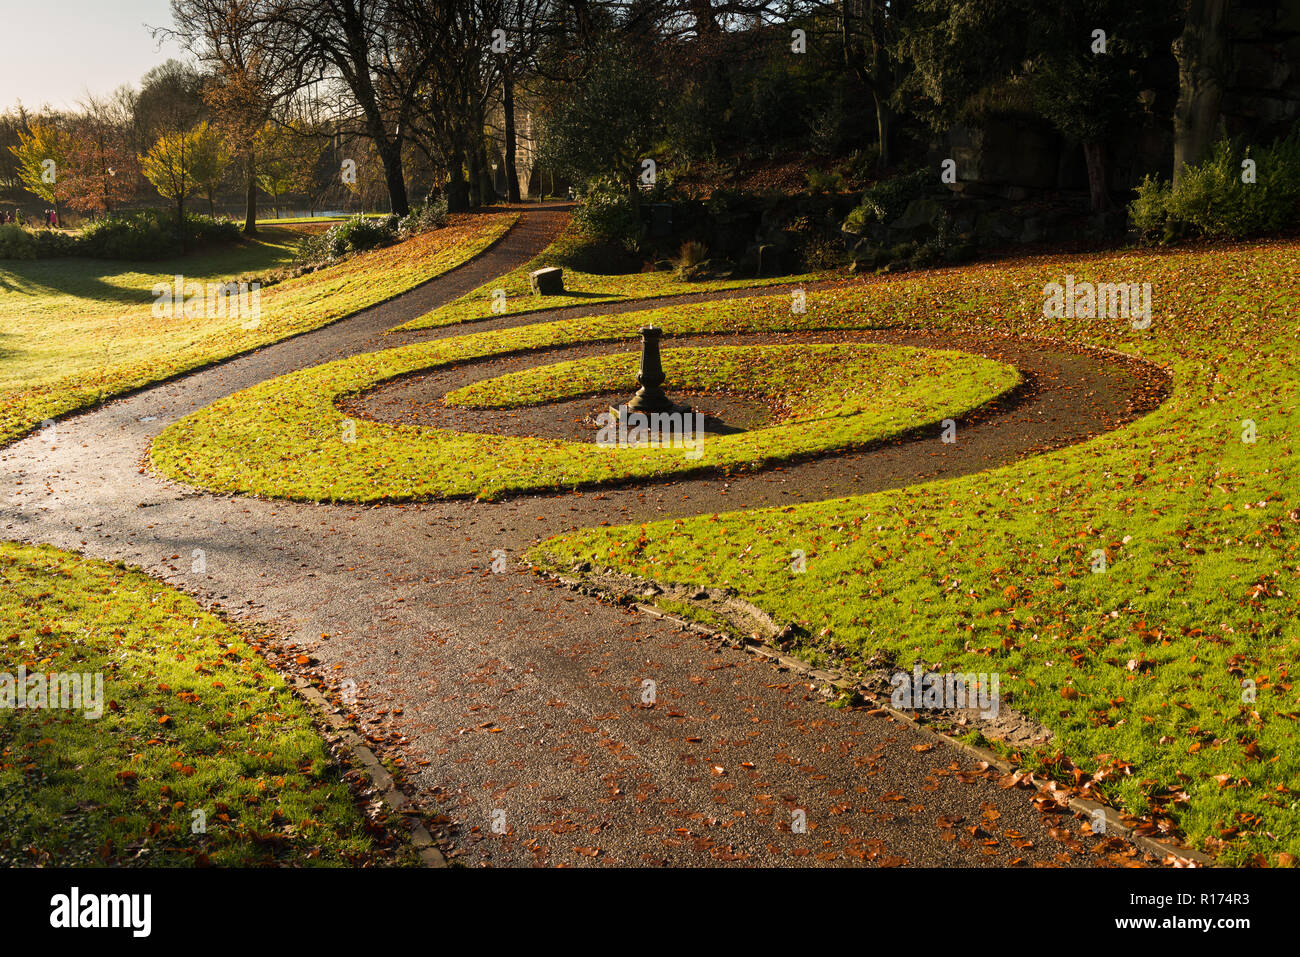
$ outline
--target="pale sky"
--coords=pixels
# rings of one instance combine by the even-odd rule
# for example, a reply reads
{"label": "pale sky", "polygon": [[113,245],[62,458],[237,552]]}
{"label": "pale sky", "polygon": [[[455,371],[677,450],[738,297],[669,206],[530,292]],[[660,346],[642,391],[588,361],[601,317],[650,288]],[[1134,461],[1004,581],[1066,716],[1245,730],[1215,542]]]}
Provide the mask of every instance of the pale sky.
{"label": "pale sky", "polygon": [[175,43],[166,43],[159,49],[146,26],[171,26],[169,0],[0,0],[0,112],[19,102],[33,110],[47,103],[54,108],[70,108],[88,92],[104,96],[123,84],[137,84],[142,74],[171,57],[182,57]]}

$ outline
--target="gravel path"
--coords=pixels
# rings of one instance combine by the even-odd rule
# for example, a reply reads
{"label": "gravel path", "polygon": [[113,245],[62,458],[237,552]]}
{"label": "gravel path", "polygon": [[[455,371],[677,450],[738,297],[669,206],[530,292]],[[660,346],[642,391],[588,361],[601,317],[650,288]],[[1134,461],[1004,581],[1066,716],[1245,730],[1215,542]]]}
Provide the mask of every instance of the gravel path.
{"label": "gravel path", "polygon": [[[644,487],[518,498],[492,504],[463,501],[405,506],[324,506],[209,495],[161,481],[142,467],[148,444],[167,424],[240,388],[329,359],[395,344],[381,333],[529,259],[563,223],[563,209],[530,208],[503,241],[478,259],[391,302],[328,327],[108,403],[0,451],[0,534],[12,539],[44,542],[138,565],[252,626],[269,629],[329,681],[357,683],[356,715],[372,741],[405,760],[416,803],[441,812],[450,852],[469,865],[913,864],[947,866],[1115,862],[1135,851],[1121,842],[1078,838],[1078,821],[1034,808],[1025,790],[1003,788],[956,750],[865,710],[829,710],[817,690],[788,672],[641,615],[548,585],[513,563],[506,575],[489,572],[495,549],[513,558],[538,539],[582,526],[827,498],[985,468],[1107,429],[1151,406],[1150,382],[1127,367],[1061,348],[994,339],[957,342],[904,332],[874,335],[873,340],[962,347],[1014,362],[1031,373],[1031,386],[1007,406],[965,422],[957,446],[922,438],[732,479],[700,478]],[[370,414],[417,409],[456,378],[414,377],[369,396]],[[458,369],[466,380],[553,358],[539,354]],[[538,314],[427,332],[422,338],[553,318]],[[656,707],[641,707],[642,681],[656,682]],[[200,549],[206,570],[193,570]]]}

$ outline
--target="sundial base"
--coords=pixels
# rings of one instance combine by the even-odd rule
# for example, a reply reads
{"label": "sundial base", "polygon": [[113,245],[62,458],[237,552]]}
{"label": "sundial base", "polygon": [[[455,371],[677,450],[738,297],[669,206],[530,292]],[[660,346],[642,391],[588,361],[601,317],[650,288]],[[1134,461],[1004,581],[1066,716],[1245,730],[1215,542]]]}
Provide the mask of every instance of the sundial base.
{"label": "sundial base", "polygon": [[617,406],[611,406],[609,411],[618,419],[625,413],[630,416],[635,413],[665,415],[691,415],[693,411],[689,406],[676,403],[661,394],[657,397],[642,402],[642,392],[638,392],[630,401],[623,405]]}

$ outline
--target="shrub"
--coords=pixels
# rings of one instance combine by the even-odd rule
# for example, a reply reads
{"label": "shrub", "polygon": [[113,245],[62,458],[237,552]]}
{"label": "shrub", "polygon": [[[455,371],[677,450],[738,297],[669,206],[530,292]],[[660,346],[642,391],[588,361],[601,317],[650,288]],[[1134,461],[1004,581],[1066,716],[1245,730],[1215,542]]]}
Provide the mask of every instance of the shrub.
{"label": "shrub", "polygon": [[82,245],[78,237],[65,232],[48,229],[43,229],[31,234],[35,242],[36,258],[51,258],[72,256],[81,254]]}
{"label": "shrub", "polygon": [[843,231],[857,235],[864,234],[868,225],[876,221],[874,211],[868,207],[860,205],[849,212],[842,225]]}
{"label": "shrub", "polygon": [[847,254],[842,240],[817,233],[809,233],[801,244],[800,258],[806,270],[815,271],[834,269],[844,265],[847,259]]}
{"label": "shrub", "polygon": [[401,218],[396,226],[400,235],[405,237],[441,228],[446,225],[448,214],[446,199],[437,199],[425,203],[413,208],[407,216]]}
{"label": "shrub", "polygon": [[676,262],[675,276],[678,280],[690,282],[706,278],[706,273],[710,270],[709,251],[706,244],[697,240],[689,240],[681,244]]}
{"label": "shrub", "polygon": [[[127,213],[118,213],[89,224],[80,235],[49,229],[29,232],[13,224],[3,227],[5,240],[0,241],[0,258],[49,258],[75,256],[110,259],[149,260],[171,257],[179,251],[175,220],[169,210],[144,210]],[[184,219],[184,243],[187,248],[211,242],[237,242],[240,238],[239,226],[233,222],[195,214]]]}
{"label": "shrub", "polygon": [[615,245],[629,253],[633,252],[638,248],[642,235],[642,226],[628,196],[611,180],[598,180],[593,182],[582,202],[576,207],[572,215],[575,227],[582,235],[597,242]]}
{"label": "shrub", "polygon": [[717,159],[720,132],[718,118],[725,115],[730,105],[730,92],[725,83],[707,80],[703,82],[688,80],[685,86],[670,100],[665,124],[667,137],[676,154],[687,163],[709,162]]}
{"label": "shrub", "polygon": [[[1147,176],[1128,210],[1132,227],[1144,241],[1173,242],[1191,235],[1215,239],[1235,239],[1277,231],[1300,221],[1300,123],[1286,137],[1257,150],[1221,139],[1202,163],[1186,166],[1176,188]],[[1253,183],[1242,182],[1244,161],[1254,160],[1257,180]]]}
{"label": "shrub", "polygon": [[754,145],[767,144],[774,152],[778,145],[798,138],[806,142],[808,127],[800,119],[816,115],[816,103],[799,66],[790,62],[798,57],[768,60],[749,81],[748,95],[738,95],[733,113],[736,131],[744,141]]}
{"label": "shrub", "polygon": [[[858,215],[860,221],[872,221],[888,223],[902,215],[911,201],[923,197],[933,184],[932,174],[927,169],[920,169],[913,172],[892,177],[879,181],[866,190],[858,209],[863,211]],[[854,216],[857,210],[849,215]]]}
{"label": "shrub", "polygon": [[917,251],[917,244],[910,241],[905,241],[889,248],[886,252],[886,257],[887,261],[909,260]]}
{"label": "shrub", "polygon": [[1128,211],[1131,225],[1142,241],[1170,241],[1175,238],[1168,230],[1168,206],[1172,189],[1170,185],[1148,174],[1136,190],[1136,197],[1130,205]]}
{"label": "shrub", "polygon": [[189,238],[200,243],[213,242],[231,243],[241,241],[241,228],[238,222],[228,219],[199,214],[186,216],[186,226],[190,233]]}
{"label": "shrub", "polygon": [[951,261],[957,258],[955,251],[958,242],[948,217],[944,216],[939,219],[933,233],[917,246],[912,255],[913,263],[918,266],[930,265],[946,260]]}
{"label": "shrub", "polygon": [[[125,213],[114,214],[89,225],[76,240],[75,245],[64,255],[83,255],[97,258],[150,260],[174,256],[177,251],[177,229],[174,217],[170,210],[151,209]],[[201,215],[186,215],[183,228],[184,244],[187,248],[213,242],[237,242],[240,238],[239,226],[232,221]]]}
{"label": "shrub", "polygon": [[640,186],[640,195],[642,204],[668,202],[672,202],[680,198],[681,192],[678,185],[679,173],[676,168],[662,163],[657,167],[654,183],[648,187]]}
{"label": "shrub", "polygon": [[824,156],[833,156],[839,154],[844,140],[847,121],[846,113],[842,99],[837,96],[833,98],[814,114],[810,122],[809,145],[814,153]]}
{"label": "shrub", "polygon": [[845,180],[864,181],[869,181],[877,170],[879,163],[879,148],[875,145],[856,150],[847,158],[845,165]]}
{"label": "shrub", "polygon": [[678,265],[683,268],[694,266],[708,259],[708,249],[705,243],[695,240],[689,240],[681,244],[679,251]]}
{"label": "shrub", "polygon": [[408,226],[432,216],[423,206],[406,217],[387,216],[381,219],[357,214],[332,226],[326,231],[305,237],[299,242],[291,271],[296,275],[301,275],[303,270],[327,265],[351,254],[385,246],[397,241],[402,233],[402,223],[412,219]]}
{"label": "shrub", "polygon": [[0,259],[28,260],[37,258],[37,246],[35,238],[18,224],[7,224],[0,226]]}
{"label": "shrub", "polygon": [[762,208],[764,204],[761,194],[737,187],[720,187],[713,190],[706,203],[706,208],[709,216],[715,219],[725,219],[744,216]]}
{"label": "shrub", "polygon": [[358,214],[330,228],[329,233],[331,237],[330,246],[334,259],[352,252],[359,252],[380,247],[394,241],[396,237],[396,226],[387,219],[372,218]]}
{"label": "shrub", "polygon": [[94,222],[83,231],[78,242],[85,255],[110,259],[157,259],[176,251],[177,243],[174,220],[165,226],[156,211],[143,211],[138,213],[113,216]]}
{"label": "shrub", "polygon": [[331,252],[333,226],[328,229],[307,235],[299,241],[293,261],[294,267],[315,266],[327,263],[333,258]]}
{"label": "shrub", "polygon": [[805,176],[809,189],[815,192],[837,192],[843,189],[844,185],[843,173],[838,170],[825,171],[814,168],[807,171]]}

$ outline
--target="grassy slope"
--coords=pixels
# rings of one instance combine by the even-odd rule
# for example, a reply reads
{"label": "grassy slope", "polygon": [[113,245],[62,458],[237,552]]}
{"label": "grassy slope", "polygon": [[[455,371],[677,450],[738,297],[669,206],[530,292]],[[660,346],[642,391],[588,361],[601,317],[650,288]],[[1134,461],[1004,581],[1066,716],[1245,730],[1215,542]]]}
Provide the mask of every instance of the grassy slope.
{"label": "grassy slope", "polygon": [[[1103,771],[1102,791],[1123,807],[1177,821],[1191,838],[1229,862],[1277,862],[1279,853],[1300,854],[1300,820],[1294,810],[1300,783],[1300,702],[1290,672],[1300,654],[1300,481],[1296,467],[1299,412],[1300,246],[1293,241],[1169,252],[1124,252],[1080,258],[1050,257],[873,282],[809,300],[810,315],[830,324],[857,311],[896,324],[959,328],[970,322],[1119,349],[1164,364],[1175,374],[1172,395],[1162,407],[1139,421],[1087,443],[984,474],[826,503],[588,531],[544,544],[536,557],[564,568],[582,559],[659,579],[732,585],[780,619],[802,622],[812,635],[802,654],[852,665],[880,652],[905,669],[920,660],[937,670],[1000,671],[1004,700],[1052,728],[1059,748],[1087,775]],[[1155,324],[1139,332],[1121,320],[1045,319],[1041,309],[1043,285],[1072,273],[1078,280],[1152,282]],[[790,576],[785,559],[797,547],[808,554],[806,575]],[[1106,572],[1093,573],[1091,559],[1098,548],[1108,556]],[[1242,680],[1256,681],[1256,700],[1243,700]],[[1256,442],[1242,441],[1245,419],[1255,422]],[[1046,752],[1026,757],[1032,765],[1053,762]]]}
{"label": "grassy slope", "polygon": [[213,253],[138,267],[103,261],[68,259],[0,264],[0,444],[10,441],[41,422],[122,392],[325,324],[393,296],[461,264],[500,236],[517,219],[517,214],[456,218],[449,227],[262,290],[261,325],[245,330],[238,319],[152,318],[152,286],[178,273],[202,283],[264,272],[291,259],[298,232],[291,228],[267,228],[264,240]]}
{"label": "grassy slope", "polygon": [[[138,863],[161,864],[364,863],[375,854],[364,821],[305,710],[242,637],[183,595],[140,574],[60,551],[0,541],[0,637],[5,641],[0,670],[15,675],[17,667],[105,672],[105,695],[119,706],[97,721],[63,711],[0,711],[0,800],[6,822],[0,860],[13,863]],[[151,286],[178,271],[203,283],[268,271],[291,260],[299,231],[272,226],[258,242],[140,269],[102,261],[66,260],[8,263],[0,268],[0,445],[15,438],[42,419],[324,323],[381,301],[464,262],[501,236],[517,216],[454,220],[447,228],[265,290],[261,327],[244,331],[237,321],[151,318]],[[191,834],[193,809],[207,812],[207,834]]]}
{"label": "grassy slope", "polygon": [[[344,441],[344,415],[334,407],[338,400],[401,374],[526,347],[626,337],[637,325],[616,317],[596,317],[440,340],[354,357],[284,376],[232,395],[174,423],[154,441],[152,464],[169,477],[210,489],[308,500],[353,501],[475,495],[492,498],[504,493],[724,467],[744,467],[813,452],[859,445],[972,409],[1015,385],[1019,376],[1007,366],[959,354],[877,346],[814,347],[756,350],[754,359],[742,359],[747,350],[731,350],[731,369],[746,367],[777,393],[782,373],[792,380],[782,395],[792,401],[800,418],[768,429],[707,439],[696,457],[680,448],[600,448],[596,444],[459,432],[354,420],[354,441]],[[743,381],[740,372],[728,377],[720,349],[690,351],[669,363],[698,361],[696,375],[704,386]],[[608,371],[577,387],[580,393],[630,385],[607,360],[581,364],[584,369]],[[710,328],[677,311],[672,329]],[[811,392],[818,379],[829,386]]]}
{"label": "grassy slope", "polygon": [[[680,281],[669,271],[608,275],[588,273],[574,267],[574,257],[587,241],[570,225],[548,248],[528,263],[404,325],[401,329],[429,328],[475,321],[498,315],[508,315],[575,306],[778,284],[812,281],[821,277],[815,274],[691,282]],[[530,292],[529,272],[549,265],[563,268],[566,295],[541,298]],[[496,290],[506,290],[505,310],[494,312]]]}
{"label": "grassy slope", "polygon": [[[260,218],[256,221],[259,227],[267,226],[324,224],[329,225],[346,220],[357,214],[344,214],[329,216],[323,215],[275,218],[274,216],[266,218]],[[386,218],[388,214],[382,213],[364,213],[366,217],[379,219]]]}
{"label": "grassy slope", "polygon": [[[138,572],[47,547],[33,548],[5,543],[0,549],[0,671],[102,673],[104,716],[88,720],[81,711],[0,709],[0,799],[5,825],[0,840],[0,863],[57,865],[114,864],[176,865],[361,864],[375,857],[364,819],[305,708],[245,638],[182,594]],[[193,834],[196,809],[206,813],[206,833]]]}

